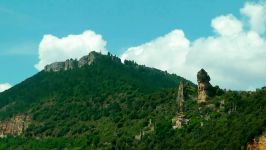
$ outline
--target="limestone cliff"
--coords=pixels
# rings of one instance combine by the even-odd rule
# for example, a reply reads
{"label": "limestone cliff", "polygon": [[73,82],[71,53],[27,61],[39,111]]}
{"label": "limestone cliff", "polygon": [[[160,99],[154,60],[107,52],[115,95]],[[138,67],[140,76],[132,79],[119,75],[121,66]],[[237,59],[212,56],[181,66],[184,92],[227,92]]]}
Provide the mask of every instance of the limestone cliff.
{"label": "limestone cliff", "polygon": [[74,69],[77,65],[76,66],[77,62],[78,61],[71,59],[69,59],[65,61],[64,66],[64,70],[70,70]]}
{"label": "limestone cliff", "polygon": [[96,52],[91,52],[89,55],[85,56],[84,56],[80,59],[78,63],[78,67],[83,67],[85,65],[91,65],[94,61],[96,57]]}
{"label": "limestone cliff", "polygon": [[21,135],[28,127],[31,120],[31,117],[26,115],[18,115],[8,120],[4,121],[0,121],[0,137],[2,137],[2,138],[8,135]]}
{"label": "limestone cliff", "polygon": [[203,69],[201,69],[197,74],[198,90],[198,101],[199,103],[204,102],[208,99],[211,94],[211,91],[213,87],[212,86],[209,82],[210,82],[210,78],[207,72]]}
{"label": "limestone cliff", "polygon": [[60,71],[64,69],[65,63],[63,62],[57,62],[53,63],[44,67],[46,68],[44,70],[48,72],[52,71],[55,72]]}
{"label": "limestone cliff", "polygon": [[247,145],[247,150],[266,150],[266,133],[263,133],[262,135],[257,138],[253,139],[254,140]]}
{"label": "limestone cliff", "polygon": [[70,70],[75,68],[76,67],[75,63],[76,65],[77,61],[72,59],[69,59],[64,62],[56,62],[49,65],[45,66],[45,69],[43,69],[47,72],[56,72],[66,70]]}
{"label": "limestone cliff", "polygon": [[84,56],[77,61],[78,60],[69,59],[64,62],[56,62],[49,65],[45,66],[44,71],[49,72],[55,72],[62,71],[71,70],[75,68],[80,67],[78,68],[85,66],[85,65],[89,65],[93,64],[93,63],[95,60],[97,56],[98,55],[99,55],[98,53],[93,51],[94,52],[89,53],[89,55],[85,56]]}

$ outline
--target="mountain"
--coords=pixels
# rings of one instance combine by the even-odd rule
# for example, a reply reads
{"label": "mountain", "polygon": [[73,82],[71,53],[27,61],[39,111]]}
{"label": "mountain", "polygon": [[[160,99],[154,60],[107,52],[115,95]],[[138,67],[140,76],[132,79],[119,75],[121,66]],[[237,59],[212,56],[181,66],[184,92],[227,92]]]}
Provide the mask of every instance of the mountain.
{"label": "mountain", "polygon": [[88,56],[84,56],[79,60],[70,59],[63,62],[57,62],[46,66],[44,70],[31,77],[10,89],[0,94],[0,143],[0,149],[239,149],[256,147],[256,139],[266,131],[266,88],[259,89],[255,92],[247,92],[222,90],[217,86],[213,86],[209,83],[210,79],[206,71],[202,70],[198,73],[199,88],[193,83],[179,76],[142,65],[139,65],[132,61],[121,62],[119,58],[110,54],[104,55],[92,51]]}

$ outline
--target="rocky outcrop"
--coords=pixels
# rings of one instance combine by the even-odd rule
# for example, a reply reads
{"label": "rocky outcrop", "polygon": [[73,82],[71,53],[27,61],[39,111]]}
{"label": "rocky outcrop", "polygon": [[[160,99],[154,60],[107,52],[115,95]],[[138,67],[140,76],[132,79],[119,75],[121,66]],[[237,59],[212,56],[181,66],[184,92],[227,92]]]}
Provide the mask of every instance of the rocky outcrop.
{"label": "rocky outcrop", "polygon": [[1,121],[0,124],[0,137],[2,138],[7,136],[8,135],[12,135],[17,136],[15,135],[20,135],[28,128],[29,124],[31,121],[31,117],[26,115],[18,115],[10,119],[5,121]]}
{"label": "rocky outcrop", "polygon": [[254,140],[247,145],[247,150],[266,150],[266,133],[263,133],[262,135],[257,138],[253,139]]}
{"label": "rocky outcrop", "polygon": [[71,70],[75,68],[80,67],[78,68],[85,66],[85,65],[89,65],[93,64],[93,63],[95,60],[97,56],[98,55],[100,55],[96,52],[93,52],[89,53],[89,55],[81,57],[79,61],[71,59],[66,60],[65,62],[56,62],[49,65],[45,66],[44,71],[49,72],[55,72],[62,71]]}
{"label": "rocky outcrop", "polygon": [[45,69],[43,69],[47,72],[56,72],[60,71],[71,70],[75,68],[76,67],[75,63],[76,65],[77,61],[72,59],[69,59],[64,62],[56,62],[49,65],[45,66]]}
{"label": "rocky outcrop", "polygon": [[172,119],[173,129],[181,129],[183,126],[188,124],[189,120],[184,117],[186,116],[182,113],[179,113]]}
{"label": "rocky outcrop", "polygon": [[83,67],[85,65],[91,65],[94,61],[96,57],[97,53],[95,52],[91,52],[89,55],[85,56],[84,56],[79,60],[78,67]]}
{"label": "rocky outcrop", "polygon": [[211,92],[213,87],[212,86],[209,82],[210,82],[210,78],[207,72],[203,69],[201,69],[197,74],[198,90],[198,99],[197,99],[199,103],[203,102],[207,102],[205,101],[211,96]]}
{"label": "rocky outcrop", "polygon": [[65,64],[64,62],[57,62],[53,63],[44,67],[46,68],[44,70],[48,72],[55,72],[63,70],[65,67],[64,68]]}
{"label": "rocky outcrop", "polygon": [[184,94],[184,85],[182,81],[181,81],[179,85],[177,99],[177,101],[179,112],[183,112],[184,103],[185,99]]}
{"label": "rocky outcrop", "polygon": [[77,62],[77,61],[72,59],[68,59],[67,61],[66,59],[64,66],[64,70],[70,70],[74,69],[77,65],[76,66]]}

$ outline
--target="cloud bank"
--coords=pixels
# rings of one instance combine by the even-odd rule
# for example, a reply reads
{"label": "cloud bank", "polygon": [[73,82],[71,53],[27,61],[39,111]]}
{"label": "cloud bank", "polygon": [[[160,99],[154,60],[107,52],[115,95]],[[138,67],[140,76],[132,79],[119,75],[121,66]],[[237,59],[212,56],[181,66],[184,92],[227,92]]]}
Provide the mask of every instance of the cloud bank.
{"label": "cloud bank", "polygon": [[9,83],[3,83],[1,84],[0,85],[0,93],[12,87]]}
{"label": "cloud bank", "polygon": [[199,38],[194,41],[190,41],[182,30],[176,29],[167,34],[144,44],[137,46],[128,48],[121,56],[122,59],[127,59],[136,61],[138,63],[175,73],[195,82],[196,82],[196,74],[199,69],[204,68],[208,71],[212,79],[211,82],[225,88],[245,90],[257,87],[265,86],[266,82],[266,40],[265,36],[266,28],[266,2],[260,2],[256,3],[248,2],[240,9],[241,17],[240,19],[231,14],[224,15],[216,17],[211,21],[211,25],[214,31],[214,35],[207,37],[203,37]]}
{"label": "cloud bank", "polygon": [[41,70],[48,64],[59,61],[63,61],[67,59],[74,58],[78,59],[79,58],[87,54],[92,51],[95,51],[103,53],[107,53],[106,48],[106,44],[107,42],[103,39],[101,35],[97,34],[94,31],[88,30],[78,35],[69,35],[65,37],[60,38],[53,35],[44,35],[39,45],[39,62],[34,66],[39,70]]}

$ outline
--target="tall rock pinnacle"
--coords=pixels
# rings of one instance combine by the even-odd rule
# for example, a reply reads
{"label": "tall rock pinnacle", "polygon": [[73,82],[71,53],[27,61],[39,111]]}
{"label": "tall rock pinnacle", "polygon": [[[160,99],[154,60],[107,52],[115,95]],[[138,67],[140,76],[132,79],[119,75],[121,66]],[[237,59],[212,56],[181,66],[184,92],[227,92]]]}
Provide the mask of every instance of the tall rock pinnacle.
{"label": "tall rock pinnacle", "polygon": [[204,102],[208,99],[211,94],[212,88],[213,88],[211,84],[208,82],[210,82],[210,78],[207,72],[203,69],[201,69],[197,74],[198,90],[198,101],[199,103]]}
{"label": "tall rock pinnacle", "polygon": [[181,81],[179,85],[178,91],[177,102],[179,110],[179,112],[183,112],[183,109],[184,105],[183,107],[184,103],[184,85],[182,81]]}

